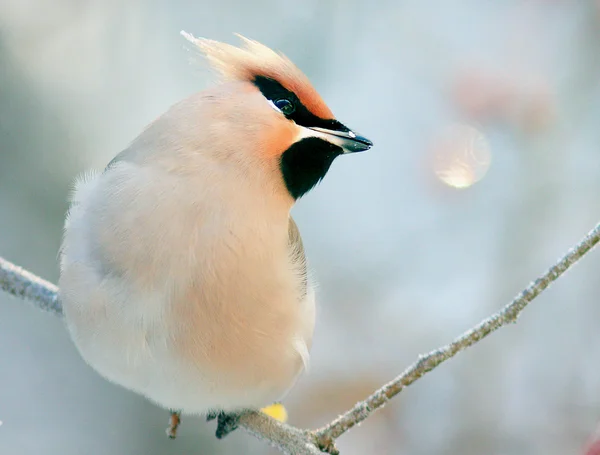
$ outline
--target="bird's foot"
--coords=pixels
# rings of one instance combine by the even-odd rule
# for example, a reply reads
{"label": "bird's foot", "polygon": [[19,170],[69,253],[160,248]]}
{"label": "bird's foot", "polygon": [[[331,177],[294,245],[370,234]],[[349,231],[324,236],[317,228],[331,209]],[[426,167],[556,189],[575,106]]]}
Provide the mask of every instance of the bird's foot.
{"label": "bird's foot", "polygon": [[171,439],[175,439],[177,435],[177,431],[179,426],[181,422],[181,411],[170,410],[169,426],[166,430],[167,435]]}
{"label": "bird's foot", "polygon": [[217,423],[216,436],[218,439],[222,439],[239,427],[238,426],[240,415],[237,413],[228,413],[222,412],[212,411],[206,415],[206,421],[211,421],[217,419]]}

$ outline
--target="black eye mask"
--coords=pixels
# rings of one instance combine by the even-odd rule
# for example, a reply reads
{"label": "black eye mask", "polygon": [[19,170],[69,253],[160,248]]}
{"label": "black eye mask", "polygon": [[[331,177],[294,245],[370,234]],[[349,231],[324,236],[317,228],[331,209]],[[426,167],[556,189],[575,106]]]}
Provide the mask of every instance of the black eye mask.
{"label": "black eye mask", "polygon": [[[319,127],[337,131],[347,132],[351,130],[335,119],[323,119],[313,114],[302,104],[297,96],[292,92],[286,89],[278,82],[270,78],[263,76],[256,76],[253,82],[255,86],[259,89],[265,98],[271,101],[287,118],[304,127]],[[284,109],[290,109],[288,114],[278,103],[283,106],[289,103],[291,107],[288,106]]]}

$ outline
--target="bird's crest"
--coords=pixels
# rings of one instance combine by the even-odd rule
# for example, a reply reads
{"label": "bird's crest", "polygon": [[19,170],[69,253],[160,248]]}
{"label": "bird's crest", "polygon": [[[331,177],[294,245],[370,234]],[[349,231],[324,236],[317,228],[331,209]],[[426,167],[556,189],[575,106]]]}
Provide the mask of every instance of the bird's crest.
{"label": "bird's crest", "polygon": [[288,58],[281,54],[256,41],[248,39],[238,34],[243,43],[243,47],[238,47],[228,44],[203,38],[197,38],[182,30],[181,34],[200,49],[210,63],[221,75],[224,79],[253,82],[257,76],[264,76],[276,80],[285,88],[295,93],[304,106],[317,116],[324,119],[333,119],[334,117],[332,113],[308,79]]}

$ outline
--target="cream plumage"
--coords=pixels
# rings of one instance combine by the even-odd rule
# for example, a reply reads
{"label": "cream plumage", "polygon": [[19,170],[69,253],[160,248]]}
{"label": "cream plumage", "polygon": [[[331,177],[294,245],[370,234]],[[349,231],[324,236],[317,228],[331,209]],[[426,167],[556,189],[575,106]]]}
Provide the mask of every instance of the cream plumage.
{"label": "cream plumage", "polygon": [[148,127],[100,173],[88,175],[76,184],[61,251],[61,297],[70,334],[83,358],[105,378],[145,396],[164,407],[199,414],[264,406],[283,397],[308,362],[315,317],[314,290],[308,278],[300,234],[289,213],[296,199],[315,186],[325,174],[334,158],[344,152],[366,150],[372,145],[337,121],[304,75],[289,60],[258,43],[244,39],[245,48],[190,37],[223,76],[222,83],[177,103]]}

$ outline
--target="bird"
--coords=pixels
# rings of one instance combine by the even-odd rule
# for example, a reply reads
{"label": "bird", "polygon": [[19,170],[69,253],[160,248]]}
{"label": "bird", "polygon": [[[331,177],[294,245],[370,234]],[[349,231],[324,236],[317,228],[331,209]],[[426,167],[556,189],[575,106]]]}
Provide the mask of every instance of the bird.
{"label": "bird", "polygon": [[102,377],[178,414],[218,416],[217,437],[222,438],[236,427],[235,415],[244,409],[259,409],[284,398],[308,365],[315,322],[315,284],[307,262],[300,232],[290,213],[295,203],[323,179],[336,157],[370,149],[373,143],[338,121],[303,72],[283,54],[242,35],[238,46],[182,33],[204,56],[218,76],[217,83],[176,103],[146,128],[102,170],[87,173],[76,180],[65,222],[60,254],[59,290],[69,334],[83,360]]}

